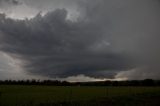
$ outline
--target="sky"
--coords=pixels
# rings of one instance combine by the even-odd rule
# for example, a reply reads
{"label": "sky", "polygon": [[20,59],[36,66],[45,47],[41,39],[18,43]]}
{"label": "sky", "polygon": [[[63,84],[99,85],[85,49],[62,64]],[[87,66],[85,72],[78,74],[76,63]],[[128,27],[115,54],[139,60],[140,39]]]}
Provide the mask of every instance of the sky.
{"label": "sky", "polygon": [[160,0],[0,0],[0,80],[9,79],[54,79],[72,81],[83,81],[118,80],[124,80],[145,79],[149,78],[156,79],[160,79],[160,45],[159,41],[160,37],[160,11]]}

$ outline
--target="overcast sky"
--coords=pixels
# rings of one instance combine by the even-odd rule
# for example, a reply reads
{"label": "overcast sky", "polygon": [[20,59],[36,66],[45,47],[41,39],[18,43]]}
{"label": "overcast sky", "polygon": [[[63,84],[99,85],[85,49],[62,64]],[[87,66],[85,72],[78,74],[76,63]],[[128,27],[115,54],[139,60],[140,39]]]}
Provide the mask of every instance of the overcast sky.
{"label": "overcast sky", "polygon": [[160,79],[160,41],[159,43],[160,35],[160,11],[160,0],[0,0],[0,79],[29,79],[33,78],[42,79],[56,79],[72,81],[90,81],[110,79],[116,80],[131,79],[143,79],[147,78]]}

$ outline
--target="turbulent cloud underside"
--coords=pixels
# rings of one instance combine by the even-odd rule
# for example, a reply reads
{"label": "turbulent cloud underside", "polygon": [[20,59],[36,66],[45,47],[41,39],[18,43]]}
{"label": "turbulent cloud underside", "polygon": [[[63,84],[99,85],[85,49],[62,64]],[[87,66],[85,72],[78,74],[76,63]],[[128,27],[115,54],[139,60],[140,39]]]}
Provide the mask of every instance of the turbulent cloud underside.
{"label": "turbulent cloud underside", "polygon": [[[159,56],[160,50],[158,38],[160,33],[159,28],[160,24],[159,20],[160,16],[159,11],[159,1],[141,0],[142,1],[134,0],[98,0],[94,2],[90,0],[79,1],[79,0],[73,3],[73,7],[71,8],[68,2],[72,2],[72,0],[59,2],[55,0],[55,3],[60,4],[60,9],[57,8],[45,8],[47,4],[42,1],[37,4],[31,1],[21,2],[14,0],[8,0],[4,2],[4,0],[0,0],[0,5],[8,5],[21,6],[29,6],[38,14],[32,18],[24,19],[15,19],[16,12],[11,16],[9,12],[5,12],[3,11],[5,7],[1,7],[0,22],[0,51],[8,55],[13,59],[20,61],[17,65],[26,73],[34,75],[39,75],[51,78],[65,78],[67,77],[72,80],[76,76],[80,75],[81,79],[88,75],[87,79],[94,80],[94,78],[125,78],[129,79],[144,78],[159,78],[159,65],[160,61]],[[76,6],[77,14],[71,17],[71,13],[74,14],[74,6]],[[49,7],[50,7],[51,1],[47,1]],[[20,11],[17,16],[23,13]],[[27,15],[33,12],[28,12]],[[28,7],[26,11],[29,11]],[[152,72],[154,74],[148,74]],[[41,8],[38,12],[36,11]],[[25,15],[25,8],[24,13]]]}

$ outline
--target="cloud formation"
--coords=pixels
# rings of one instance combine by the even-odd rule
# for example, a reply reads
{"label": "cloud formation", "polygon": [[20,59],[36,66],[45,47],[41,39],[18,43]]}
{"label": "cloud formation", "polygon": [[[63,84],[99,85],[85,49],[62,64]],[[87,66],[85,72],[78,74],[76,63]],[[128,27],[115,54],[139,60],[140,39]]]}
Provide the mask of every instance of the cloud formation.
{"label": "cloud formation", "polygon": [[[0,0],[0,10],[8,9],[9,8],[20,5],[22,3],[16,0]],[[2,11],[1,10],[1,12],[2,12]]]}
{"label": "cloud formation", "polygon": [[[158,74],[160,68],[158,66],[160,62],[159,55],[160,52],[159,41],[158,42],[160,32],[159,29],[160,24],[159,20],[160,16],[159,11],[159,1],[141,0],[142,1],[134,0],[98,0],[93,2],[92,0],[76,0],[75,5],[77,6],[68,9],[69,4],[62,1],[63,6],[66,4],[66,8],[62,9],[56,9],[49,12],[49,9],[43,8],[40,13],[30,19],[18,20],[6,17],[7,14],[0,14],[0,50],[10,56],[21,61],[20,67],[26,72],[33,75],[40,75],[52,78],[62,77],[61,78],[67,77],[81,75],[97,78],[115,78],[125,77],[134,79],[142,76],[142,73],[149,73],[152,66],[156,70],[152,76],[145,76],[144,78],[150,77],[153,78],[159,78]],[[79,17],[76,17],[76,21],[72,21],[71,19],[67,18],[69,13],[74,8],[78,9]],[[29,1],[24,5],[29,5],[33,8],[39,9],[40,5],[43,7],[43,1],[40,0],[39,6],[34,2]],[[136,71],[128,71],[126,70],[141,69]],[[45,15],[41,15],[44,11],[48,11]],[[49,0],[48,5],[52,2]]]}
{"label": "cloud formation", "polygon": [[19,1],[15,0],[0,0],[0,5],[4,6],[2,5],[6,4],[15,5],[19,5],[21,3]]}
{"label": "cloud formation", "polygon": [[[92,76],[105,76],[105,71],[114,71],[128,69],[126,68],[130,67],[127,59],[125,59],[126,57],[120,54],[114,54],[107,52],[92,51],[96,42],[101,42],[102,32],[101,34],[101,29],[89,22],[74,22],[66,20],[67,12],[65,9],[57,9],[56,11],[47,13],[44,17],[39,14],[34,18],[30,20],[15,20],[7,18],[2,14],[0,18],[1,18],[0,24],[1,34],[1,42],[0,40],[1,48],[0,46],[1,51],[8,53],[14,57],[18,58],[24,61],[23,67],[28,71],[34,74],[38,74],[47,76],[52,77],[64,77],[82,74]],[[111,75],[106,75],[109,77],[115,75],[112,72]],[[105,45],[105,49],[109,45]]]}

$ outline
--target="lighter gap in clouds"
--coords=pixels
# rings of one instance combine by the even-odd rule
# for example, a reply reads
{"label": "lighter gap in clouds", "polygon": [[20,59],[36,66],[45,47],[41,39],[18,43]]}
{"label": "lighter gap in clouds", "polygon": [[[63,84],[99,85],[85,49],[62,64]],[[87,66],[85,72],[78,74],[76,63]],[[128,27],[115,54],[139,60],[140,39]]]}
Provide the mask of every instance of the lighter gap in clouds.
{"label": "lighter gap in clouds", "polygon": [[22,66],[18,64],[22,64],[22,61],[21,61],[17,59],[12,58],[12,57],[7,54],[3,52],[0,52],[0,80],[4,80],[8,79],[17,80],[32,79],[43,79],[41,80],[46,79],[48,78],[44,77],[36,75],[36,76],[28,74],[29,73],[25,73],[25,71],[19,66]]}
{"label": "lighter gap in clouds", "polygon": [[78,19],[80,16],[80,12],[77,10],[75,10],[67,9],[68,14],[67,15],[66,19],[74,22],[78,21]]}
{"label": "lighter gap in clouds", "polygon": [[54,11],[57,9],[66,9],[67,11],[67,15],[66,20],[69,20],[73,22],[79,21],[78,20],[80,16],[80,12],[76,9],[68,8],[67,7],[63,8],[61,7],[53,8],[50,10],[40,10],[36,8],[30,7],[24,3],[20,4],[22,5],[18,5],[13,7],[9,7],[6,9],[7,8],[2,9],[4,8],[0,8],[0,12],[1,14],[5,14],[7,18],[10,18],[18,20],[32,19],[33,18],[38,14],[40,13],[43,16],[49,12]]}
{"label": "lighter gap in clouds", "polygon": [[128,80],[125,78],[115,78],[111,79],[107,78],[97,78],[91,77],[81,74],[80,75],[74,76],[70,76],[66,78],[60,79],[57,80],[63,80],[61,81],[65,80],[63,81],[74,82],[89,82],[102,81],[119,81]]}
{"label": "lighter gap in clouds", "polygon": [[20,70],[20,68],[17,64],[16,66],[16,60],[14,60],[9,56],[6,54],[2,52],[0,52],[0,61],[1,59],[0,64],[1,62],[0,67],[0,78],[3,79],[12,79],[13,78],[14,79],[20,77],[22,74]]}
{"label": "lighter gap in clouds", "polygon": [[[0,14],[5,14],[7,18],[15,19],[16,20],[21,20],[30,19],[34,18],[38,13],[39,15],[39,13],[43,16],[49,12],[50,11],[46,12],[36,11],[33,13],[28,12],[30,11],[26,12],[25,13],[25,14],[11,12],[9,13],[5,12],[7,13],[0,11]],[[66,19],[67,20],[74,22],[77,22],[79,18],[80,15],[78,11],[75,13],[76,12],[71,12],[67,10],[68,13]]]}

